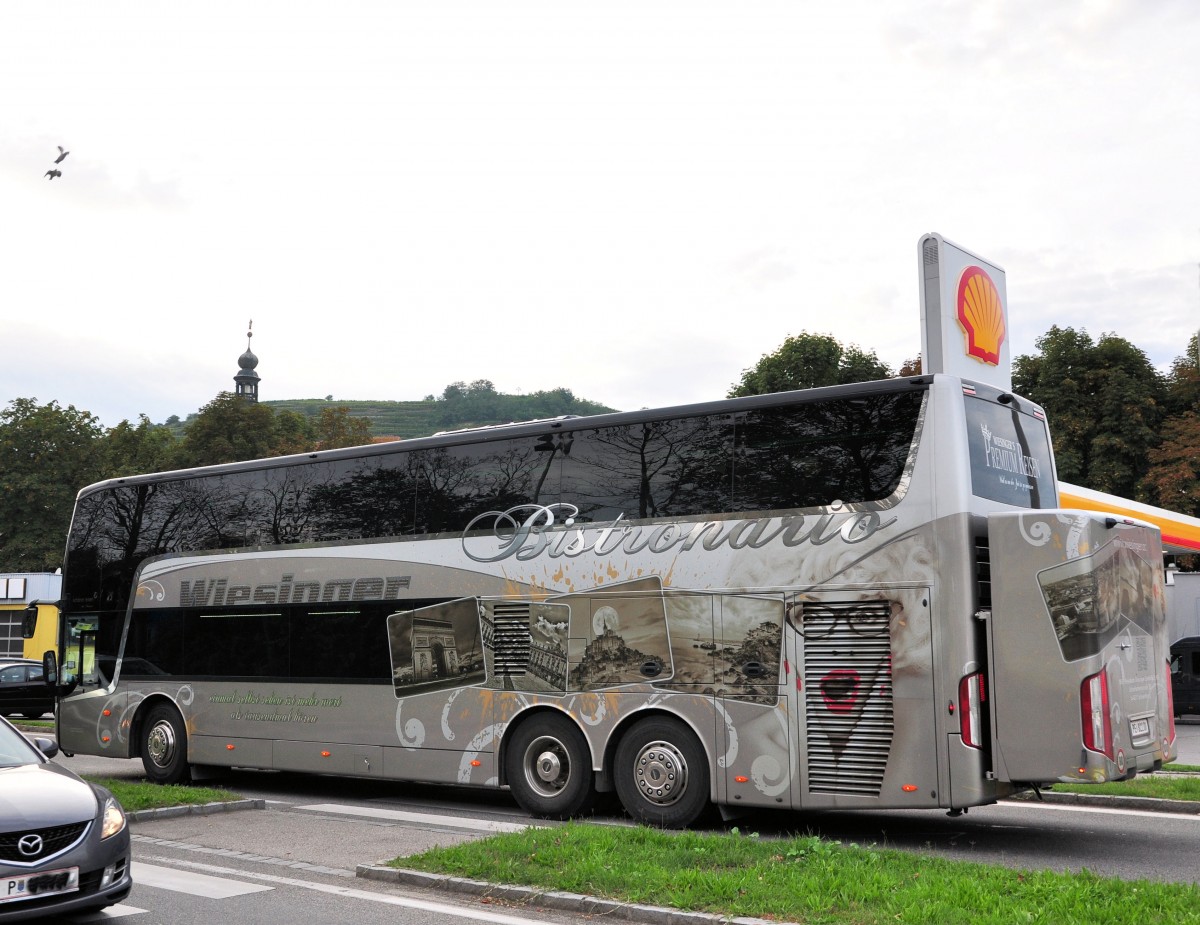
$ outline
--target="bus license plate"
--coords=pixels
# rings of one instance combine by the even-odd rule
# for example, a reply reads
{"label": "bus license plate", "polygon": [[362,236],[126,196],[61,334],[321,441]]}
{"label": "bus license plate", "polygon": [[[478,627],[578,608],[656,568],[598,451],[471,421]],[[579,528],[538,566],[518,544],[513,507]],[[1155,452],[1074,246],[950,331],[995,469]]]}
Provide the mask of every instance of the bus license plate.
{"label": "bus license plate", "polygon": [[25,875],[18,877],[6,877],[0,880],[0,903],[34,898],[51,894],[72,892],[79,889],[79,868],[64,869]]}
{"label": "bus license plate", "polygon": [[1150,720],[1147,718],[1130,721],[1130,732],[1133,739],[1139,739],[1149,737],[1150,733]]}

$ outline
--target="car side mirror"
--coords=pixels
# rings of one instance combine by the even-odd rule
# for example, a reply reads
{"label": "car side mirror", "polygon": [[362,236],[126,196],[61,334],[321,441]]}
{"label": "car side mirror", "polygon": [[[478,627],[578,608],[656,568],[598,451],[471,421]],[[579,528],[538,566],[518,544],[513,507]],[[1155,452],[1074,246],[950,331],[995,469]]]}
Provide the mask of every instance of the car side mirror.
{"label": "car side mirror", "polygon": [[42,659],[43,671],[43,678],[48,686],[56,686],[58,679],[58,673],[56,655],[54,651],[50,650],[45,652]]}
{"label": "car side mirror", "polygon": [[59,752],[59,747],[55,740],[45,737],[37,737],[32,739],[33,744],[38,748],[47,759],[53,759]]}

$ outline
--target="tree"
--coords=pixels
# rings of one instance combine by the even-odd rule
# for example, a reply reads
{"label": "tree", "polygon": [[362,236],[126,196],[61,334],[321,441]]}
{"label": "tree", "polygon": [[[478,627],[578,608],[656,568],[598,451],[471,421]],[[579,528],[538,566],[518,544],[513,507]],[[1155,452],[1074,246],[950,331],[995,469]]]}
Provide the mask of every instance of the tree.
{"label": "tree", "polygon": [[500,397],[491,381],[483,378],[472,382],[468,385],[460,381],[452,383],[446,387],[440,400],[443,406],[440,410],[439,421],[443,427],[452,427],[479,424],[496,421],[499,416]]}
{"label": "tree", "polygon": [[314,436],[316,440],[316,449],[320,450],[369,444],[372,438],[370,421],[364,418],[351,416],[349,406],[323,408],[314,427]]}
{"label": "tree", "polygon": [[1192,411],[1166,421],[1162,429],[1162,443],[1148,452],[1149,469],[1144,479],[1145,489],[1153,503],[1170,510],[1200,518],[1200,414]]}
{"label": "tree", "polygon": [[6,569],[21,571],[48,571],[59,568],[77,491],[101,477],[95,445],[103,430],[94,416],[71,405],[64,409],[54,401],[40,406],[35,398],[17,398],[0,413],[0,555]]}
{"label": "tree", "polygon": [[1181,414],[1191,411],[1200,412],[1200,332],[1190,338],[1185,355],[1176,358],[1168,375],[1167,396],[1167,408],[1169,414]]}
{"label": "tree", "polygon": [[880,361],[874,351],[866,352],[856,346],[844,347],[832,336],[803,333],[789,338],[773,353],[763,355],[752,369],[744,370],[740,382],[731,387],[728,397],[735,397],[890,378],[893,374],[889,367]]}
{"label": "tree", "polygon": [[1162,442],[1148,453],[1149,468],[1142,484],[1150,501],[1165,508],[1194,516],[1200,516],[1200,335],[1192,335],[1185,355],[1176,359],[1168,376],[1166,401],[1167,417],[1161,429]]}
{"label": "tree", "polygon": [[284,410],[274,413],[273,440],[268,455],[276,456],[308,452],[312,451],[315,447],[312,425],[306,416],[297,412]]}
{"label": "tree", "polygon": [[178,441],[169,426],[152,424],[146,415],[141,414],[136,427],[126,419],[107,431],[100,439],[97,446],[98,464],[105,478],[160,471],[171,468],[175,462],[174,455]]}
{"label": "tree", "polygon": [[1059,479],[1136,500],[1145,495],[1138,487],[1147,470],[1148,452],[1160,442],[1158,432],[1164,415],[1165,383],[1144,352],[1124,339],[1107,332],[1096,342],[1084,331],[1054,326],[1035,342],[1040,354],[1018,356],[1013,365],[1013,389],[1044,407],[1050,420]]}
{"label": "tree", "polygon": [[277,415],[269,406],[249,401],[228,392],[222,392],[204,407],[187,425],[185,436],[176,453],[176,464],[186,467],[207,465],[304,452],[312,447],[312,434],[305,418],[293,412],[282,412]]}

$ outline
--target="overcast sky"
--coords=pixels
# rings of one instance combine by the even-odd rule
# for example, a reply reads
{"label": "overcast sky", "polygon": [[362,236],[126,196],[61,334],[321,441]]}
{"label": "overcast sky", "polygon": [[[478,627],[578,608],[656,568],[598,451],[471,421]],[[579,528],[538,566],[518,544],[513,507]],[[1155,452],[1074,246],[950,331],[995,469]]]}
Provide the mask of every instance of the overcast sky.
{"label": "overcast sky", "polygon": [[[489,379],[505,393],[562,387],[621,410],[721,398],[743,371],[793,333],[824,333],[874,351],[894,368],[920,350],[917,239],[934,230],[1005,268],[1014,358],[1054,324],[1127,337],[1165,371],[1200,325],[1200,5],[1191,0],[816,2],[557,0],[134,3],[56,2],[0,5],[0,407],[20,396],[88,409],[104,423],[190,414],[232,384],[251,317],[263,398],[419,399],[456,380]],[[50,180],[58,144],[71,151]]]}

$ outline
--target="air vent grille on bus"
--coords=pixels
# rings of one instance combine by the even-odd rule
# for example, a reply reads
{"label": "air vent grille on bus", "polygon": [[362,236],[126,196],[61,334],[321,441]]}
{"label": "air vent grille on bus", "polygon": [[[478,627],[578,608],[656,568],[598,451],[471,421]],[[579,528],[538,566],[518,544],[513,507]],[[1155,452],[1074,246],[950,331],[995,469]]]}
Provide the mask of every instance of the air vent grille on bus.
{"label": "air vent grille on bus", "polygon": [[894,726],[893,692],[891,672],[891,613],[889,601],[807,602],[803,604],[804,690],[806,716],[808,788],[809,792],[869,796],[879,796],[891,746]]}
{"label": "air vent grille on bus", "polygon": [[524,676],[529,665],[531,650],[531,636],[529,630],[531,606],[529,602],[497,602],[492,606],[493,623],[494,671],[500,676]]}
{"label": "air vent grille on bus", "polygon": [[978,604],[980,608],[991,608],[991,600],[990,548],[986,537],[980,537],[975,540],[976,564],[976,577],[978,592]]}

